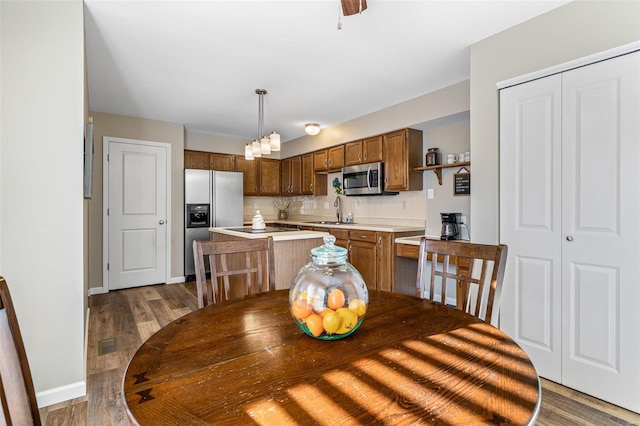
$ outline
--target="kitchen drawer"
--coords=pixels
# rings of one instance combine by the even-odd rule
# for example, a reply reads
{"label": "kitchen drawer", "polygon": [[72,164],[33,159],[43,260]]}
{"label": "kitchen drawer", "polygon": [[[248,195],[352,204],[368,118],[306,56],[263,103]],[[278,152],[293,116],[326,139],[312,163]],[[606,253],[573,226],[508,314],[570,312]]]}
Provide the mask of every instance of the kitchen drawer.
{"label": "kitchen drawer", "polygon": [[402,257],[414,259],[418,259],[419,255],[420,245],[400,244],[396,244],[396,248],[397,256]]}
{"label": "kitchen drawer", "polygon": [[329,233],[334,236],[335,236],[337,240],[348,240],[349,238],[349,230],[346,229],[330,228]]}
{"label": "kitchen drawer", "polygon": [[362,230],[351,230],[349,233],[349,239],[351,240],[368,242],[377,243],[377,238],[376,231]]}
{"label": "kitchen drawer", "polygon": [[[396,256],[413,259],[419,259],[420,245],[414,245],[397,243],[396,246]],[[455,264],[459,262],[460,269],[468,272],[470,265],[469,259],[462,259],[458,260],[455,256],[450,256],[449,264]],[[439,253],[437,260],[439,262],[444,262],[444,256]],[[428,255],[431,256],[430,252]]]}

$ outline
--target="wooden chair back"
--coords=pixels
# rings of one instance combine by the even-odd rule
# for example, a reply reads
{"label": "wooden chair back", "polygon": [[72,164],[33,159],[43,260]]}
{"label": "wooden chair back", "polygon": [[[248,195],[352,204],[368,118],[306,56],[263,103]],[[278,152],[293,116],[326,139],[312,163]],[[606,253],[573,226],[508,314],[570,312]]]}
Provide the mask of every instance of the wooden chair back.
{"label": "wooden chair back", "polygon": [[[456,307],[479,318],[487,323],[496,324],[508,249],[506,245],[492,245],[480,244],[458,241],[446,241],[429,239],[423,236],[420,243],[416,289],[416,296],[428,298],[433,301],[446,304],[447,283],[455,283],[456,293]],[[437,283],[440,288],[440,300],[435,300],[435,292]],[[424,286],[429,282],[429,291],[427,296]]]}
{"label": "wooden chair back", "polygon": [[[273,238],[270,236],[266,238],[237,240],[207,241],[193,241],[195,270],[199,308],[215,303],[218,299],[227,300],[239,293],[231,291],[231,287],[242,287],[241,296],[275,290],[275,279]],[[204,259],[208,259],[211,274],[211,278],[207,280],[206,263]]]}
{"label": "wooden chair back", "polygon": [[2,414],[0,418],[0,424],[15,425],[40,425],[41,421],[30,370],[17,319],[7,284],[4,278],[0,277],[0,398],[2,402]]}

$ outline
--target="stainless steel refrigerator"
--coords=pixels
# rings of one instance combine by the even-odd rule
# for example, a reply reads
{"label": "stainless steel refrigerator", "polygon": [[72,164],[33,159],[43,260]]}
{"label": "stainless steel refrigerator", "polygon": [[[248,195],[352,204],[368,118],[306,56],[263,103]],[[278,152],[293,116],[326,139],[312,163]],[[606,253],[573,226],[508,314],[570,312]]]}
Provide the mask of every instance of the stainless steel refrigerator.
{"label": "stainless steel refrigerator", "polygon": [[185,237],[184,254],[185,276],[189,279],[195,278],[195,271],[192,245],[194,240],[209,240],[209,227],[232,226],[243,226],[243,174],[239,172],[227,172],[191,169],[185,169],[184,175],[185,217]]}

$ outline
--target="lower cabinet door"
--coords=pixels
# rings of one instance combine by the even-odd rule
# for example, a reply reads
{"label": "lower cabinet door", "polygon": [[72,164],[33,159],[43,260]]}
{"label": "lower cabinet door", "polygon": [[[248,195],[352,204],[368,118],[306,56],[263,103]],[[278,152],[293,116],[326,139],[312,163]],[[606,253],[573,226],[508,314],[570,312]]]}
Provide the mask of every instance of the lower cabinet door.
{"label": "lower cabinet door", "polygon": [[361,274],[369,290],[377,288],[377,267],[376,263],[377,257],[377,243],[366,242],[351,240],[350,243],[350,262]]}

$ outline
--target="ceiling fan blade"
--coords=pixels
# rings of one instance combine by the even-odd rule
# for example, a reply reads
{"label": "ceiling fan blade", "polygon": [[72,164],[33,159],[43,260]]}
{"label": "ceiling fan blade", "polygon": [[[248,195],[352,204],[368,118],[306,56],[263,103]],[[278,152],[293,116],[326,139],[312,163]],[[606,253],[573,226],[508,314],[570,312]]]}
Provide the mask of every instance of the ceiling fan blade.
{"label": "ceiling fan blade", "polygon": [[366,0],[341,0],[343,15],[346,16],[357,14],[363,11],[367,8]]}

